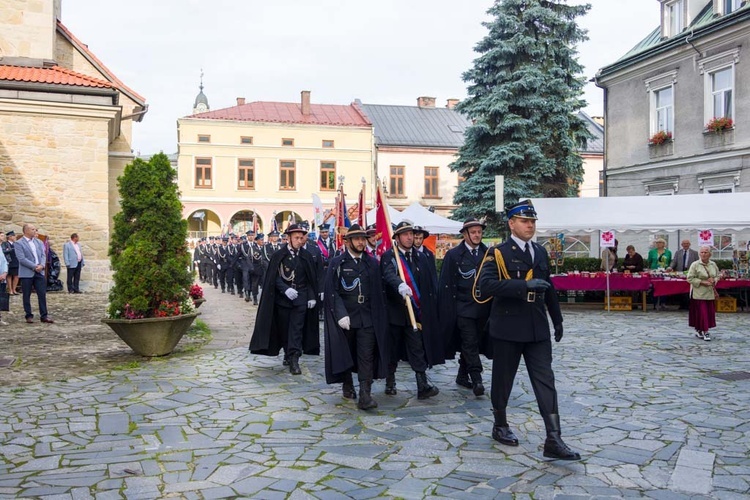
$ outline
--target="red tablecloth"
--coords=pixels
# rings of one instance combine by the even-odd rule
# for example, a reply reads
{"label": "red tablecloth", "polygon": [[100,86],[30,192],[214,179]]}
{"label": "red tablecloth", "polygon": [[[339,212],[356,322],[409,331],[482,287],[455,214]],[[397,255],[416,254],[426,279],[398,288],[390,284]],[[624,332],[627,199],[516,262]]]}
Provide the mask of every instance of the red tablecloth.
{"label": "red tablecloth", "polygon": [[[661,296],[683,294],[687,294],[690,290],[690,286],[687,280],[673,280],[653,279],[651,280],[653,287],[653,295],[656,297]],[[717,288],[719,290],[724,290],[734,288],[741,288],[750,287],[750,280],[732,280],[726,279],[718,281]]]}
{"label": "red tablecloth", "polygon": [[[554,286],[557,290],[593,290],[602,291],[606,290],[606,277],[584,277],[567,275],[569,276],[553,276],[551,279]],[[632,277],[624,277],[624,275],[618,273],[610,275],[610,290],[621,291],[644,291],[650,289],[651,279],[647,276],[643,276],[638,278]]]}

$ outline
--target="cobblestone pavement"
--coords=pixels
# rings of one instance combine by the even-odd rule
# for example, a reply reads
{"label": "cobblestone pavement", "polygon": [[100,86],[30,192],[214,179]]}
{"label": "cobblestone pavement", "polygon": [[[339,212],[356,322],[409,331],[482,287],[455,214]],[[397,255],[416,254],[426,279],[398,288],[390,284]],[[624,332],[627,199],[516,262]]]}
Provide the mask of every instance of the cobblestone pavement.
{"label": "cobblestone pavement", "polygon": [[[65,499],[152,498],[170,497],[196,499],[244,497],[261,498],[592,498],[750,498],[750,380],[723,380],[715,375],[750,370],[750,316],[745,313],[719,315],[712,343],[693,338],[684,311],[611,313],[595,310],[564,309],[566,335],[553,349],[565,441],[585,457],[579,462],[548,461],[542,457],[543,427],[525,370],[520,368],[508,416],[522,444],[514,449],[490,440],[490,402],[454,385],[456,362],[435,368],[429,375],[442,391],[436,398],[418,402],[413,376],[403,363],[398,373],[398,396],[384,396],[382,381],[374,387],[379,409],[369,412],[357,411],[354,402],[340,398],[340,388],[323,383],[323,357],[302,357],[302,376],[291,376],[278,359],[249,355],[246,342],[255,309],[237,298],[211,290],[201,310],[215,337],[207,350],[128,368],[33,385],[0,387],[0,496]],[[485,379],[490,377],[490,364],[485,364]]]}

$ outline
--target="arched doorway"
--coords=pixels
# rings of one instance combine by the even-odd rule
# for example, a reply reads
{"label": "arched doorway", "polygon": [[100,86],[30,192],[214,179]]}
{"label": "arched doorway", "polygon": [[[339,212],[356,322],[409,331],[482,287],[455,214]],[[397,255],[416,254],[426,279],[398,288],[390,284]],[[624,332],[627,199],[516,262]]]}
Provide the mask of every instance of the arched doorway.
{"label": "arched doorway", "polygon": [[209,236],[215,236],[221,234],[221,224],[219,216],[213,211],[206,209],[194,210],[187,218],[188,224],[188,238],[199,238]]}
{"label": "arched doorway", "polygon": [[279,231],[282,232],[291,224],[295,222],[298,223],[303,221],[305,219],[298,213],[290,210],[286,210],[281,212],[274,215]]}
{"label": "arched doorway", "polygon": [[[231,217],[229,222],[232,232],[240,235],[245,234],[248,230],[263,231],[263,222],[261,216],[252,210],[243,210],[237,212]],[[257,228],[253,226],[256,224]]]}

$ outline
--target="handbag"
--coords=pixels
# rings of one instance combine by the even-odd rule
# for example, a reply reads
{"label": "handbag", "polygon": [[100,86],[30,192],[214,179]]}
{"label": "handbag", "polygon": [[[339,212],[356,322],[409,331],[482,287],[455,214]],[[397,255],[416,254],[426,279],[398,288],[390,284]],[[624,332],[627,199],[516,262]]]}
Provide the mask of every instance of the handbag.
{"label": "handbag", "polygon": [[5,282],[0,282],[0,311],[8,312],[10,309],[10,296],[7,291],[7,287]]}

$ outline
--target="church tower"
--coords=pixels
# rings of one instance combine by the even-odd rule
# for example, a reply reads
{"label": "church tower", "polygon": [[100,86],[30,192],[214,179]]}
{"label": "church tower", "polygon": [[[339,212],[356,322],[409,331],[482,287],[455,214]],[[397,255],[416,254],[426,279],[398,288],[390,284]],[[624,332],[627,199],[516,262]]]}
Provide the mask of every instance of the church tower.
{"label": "church tower", "polygon": [[210,107],[206,96],[203,92],[203,72],[201,69],[200,86],[199,86],[200,90],[195,100],[193,110],[193,114],[203,113],[209,111]]}

